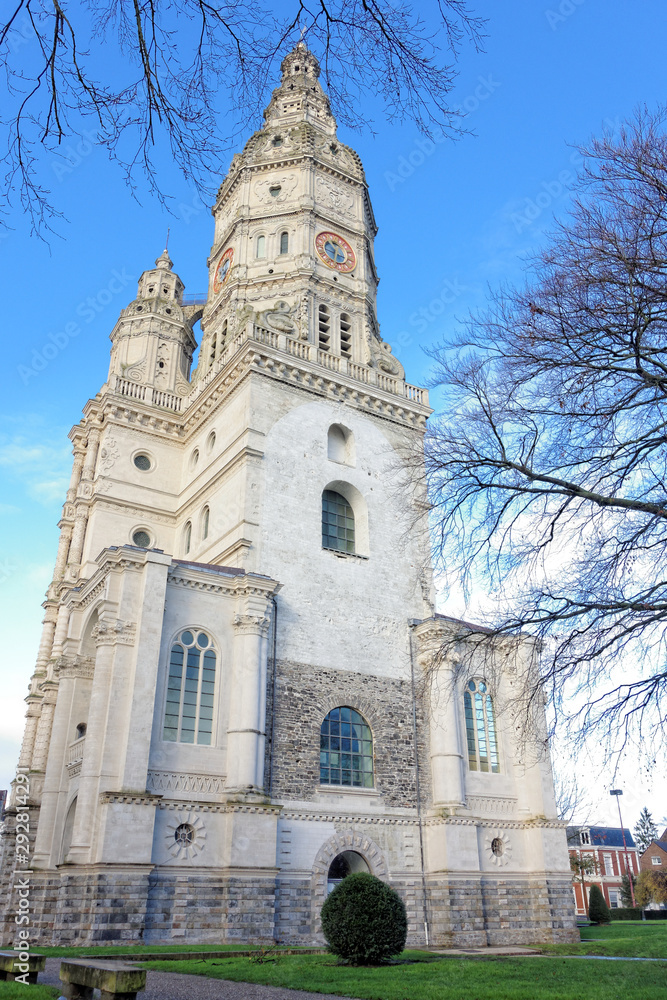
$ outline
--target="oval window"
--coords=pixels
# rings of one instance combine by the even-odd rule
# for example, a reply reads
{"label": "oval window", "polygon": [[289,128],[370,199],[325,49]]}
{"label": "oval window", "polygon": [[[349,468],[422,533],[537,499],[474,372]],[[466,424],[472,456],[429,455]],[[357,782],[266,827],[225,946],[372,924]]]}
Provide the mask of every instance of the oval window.
{"label": "oval window", "polygon": [[148,455],[142,453],[135,455],[133,460],[135,467],[141,471],[149,471],[152,466],[152,462]]}

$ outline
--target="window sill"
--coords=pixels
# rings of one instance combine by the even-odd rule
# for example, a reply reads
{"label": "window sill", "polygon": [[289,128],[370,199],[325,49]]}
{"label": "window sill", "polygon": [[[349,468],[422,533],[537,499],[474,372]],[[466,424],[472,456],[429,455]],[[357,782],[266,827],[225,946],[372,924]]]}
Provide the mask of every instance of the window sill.
{"label": "window sill", "polygon": [[350,553],[327,547],[322,546],[322,551],[330,553],[339,558],[357,560],[368,561],[370,557],[357,553]]}
{"label": "window sill", "polygon": [[380,798],[380,792],[375,788],[364,788],[352,786],[340,785],[320,785],[316,793],[317,798],[328,796],[334,796],[338,798],[342,795],[363,796],[375,798]]}

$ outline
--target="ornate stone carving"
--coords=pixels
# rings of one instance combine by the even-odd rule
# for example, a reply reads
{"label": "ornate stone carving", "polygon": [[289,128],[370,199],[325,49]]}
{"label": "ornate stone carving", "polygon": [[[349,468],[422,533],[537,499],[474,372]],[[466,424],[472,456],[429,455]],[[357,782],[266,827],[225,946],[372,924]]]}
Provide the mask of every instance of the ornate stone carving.
{"label": "ornate stone carving", "polygon": [[[297,178],[295,174],[282,174],[269,179],[264,179],[256,183],[254,190],[257,197],[263,204],[272,203],[281,204],[288,200],[294,191],[297,185]],[[275,193],[271,193],[277,189],[280,189]]]}
{"label": "ornate stone carving", "polygon": [[239,632],[243,634],[253,634],[267,636],[270,623],[270,618],[250,615],[236,615],[233,621],[234,628]]}
{"label": "ornate stone carving", "polygon": [[485,837],[484,848],[486,853],[487,859],[493,863],[496,867],[502,867],[506,866],[510,863],[512,856],[512,845],[507,832],[499,829],[488,831]]}
{"label": "ornate stone carving", "polygon": [[92,633],[96,645],[122,644],[133,645],[136,638],[136,623],[126,622],[119,619],[112,622],[102,620],[93,628]]}
{"label": "ornate stone carving", "polygon": [[405,378],[404,368],[398,359],[393,356],[391,346],[387,343],[372,336],[370,340],[371,362],[371,366],[377,368],[381,371],[401,379]]}
{"label": "ornate stone carving", "polygon": [[498,815],[510,815],[514,813],[517,801],[515,797],[488,796],[467,796],[466,802],[467,808],[472,812],[478,815],[482,815],[491,813]]}
{"label": "ornate stone carving", "polygon": [[197,857],[205,847],[207,833],[203,821],[199,815],[192,811],[179,811],[168,820],[165,836],[165,846],[169,855],[178,860],[191,860]]}
{"label": "ornate stone carving", "polygon": [[327,206],[338,212],[346,214],[352,213],[354,206],[354,197],[350,191],[345,189],[345,187],[331,178],[318,175],[317,180],[316,192],[317,198]]}
{"label": "ornate stone carving", "polygon": [[297,318],[298,306],[290,306],[285,300],[280,300],[275,303],[274,309],[259,314],[259,324],[282,333],[293,335],[297,332]]}
{"label": "ornate stone carving", "polygon": [[220,794],[224,791],[225,776],[152,770],[148,772],[147,785],[148,790],[164,793],[175,792],[182,794],[186,793],[205,794]]}
{"label": "ornate stone carving", "polygon": [[75,656],[71,658],[63,656],[59,658],[56,664],[56,671],[59,678],[82,678],[89,679],[93,677],[95,665],[93,657]]}
{"label": "ornate stone carving", "polygon": [[100,451],[99,462],[99,472],[106,475],[114,465],[118,459],[120,454],[116,440],[112,437],[108,436]]}

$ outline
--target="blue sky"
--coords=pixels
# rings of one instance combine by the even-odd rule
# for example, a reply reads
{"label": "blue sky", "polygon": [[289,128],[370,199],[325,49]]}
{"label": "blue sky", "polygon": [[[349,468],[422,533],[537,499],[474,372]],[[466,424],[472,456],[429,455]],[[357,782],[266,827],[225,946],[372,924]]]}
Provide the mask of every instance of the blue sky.
{"label": "blue sky", "polygon": [[[507,0],[501,4],[477,4],[479,13],[490,16],[484,54],[463,48],[453,102],[468,110],[466,125],[475,133],[455,142],[428,143],[412,125],[389,125],[371,102],[375,134],[338,131],[362,156],[380,229],[375,246],[380,277],[379,311],[382,333],[405,364],[408,381],[419,384],[428,378],[429,360],[423,349],[452,336],[458,318],[484,302],[489,286],[520,280],[525,260],[538,249],[555,217],[567,211],[569,179],[577,167],[573,146],[606,127],[613,129],[642,102],[652,107],[665,100],[664,47],[667,9],[657,0],[631,5],[615,0],[555,0],[550,3]],[[12,230],[0,243],[4,288],[5,346],[0,453],[3,480],[0,579],[10,652],[4,662],[5,723],[0,740],[0,788],[11,779],[23,723],[22,701],[38,644],[43,595],[55,557],[58,518],[71,467],[67,432],[106,377],[110,333],[119,311],[135,296],[137,279],[163,249],[167,227],[171,227],[170,252],[188,293],[207,288],[206,260],[213,234],[211,214],[165,156],[159,159],[161,187],[173,197],[173,216],[140,189],[136,201],[101,148],[65,142],[66,160],[45,161],[52,195],[66,219],[48,245],[33,236],[19,211],[11,217]],[[624,767],[626,826],[646,803],[656,818],[664,815],[667,784],[657,775],[634,778],[635,762]],[[594,806],[593,817],[615,821],[604,790]]]}

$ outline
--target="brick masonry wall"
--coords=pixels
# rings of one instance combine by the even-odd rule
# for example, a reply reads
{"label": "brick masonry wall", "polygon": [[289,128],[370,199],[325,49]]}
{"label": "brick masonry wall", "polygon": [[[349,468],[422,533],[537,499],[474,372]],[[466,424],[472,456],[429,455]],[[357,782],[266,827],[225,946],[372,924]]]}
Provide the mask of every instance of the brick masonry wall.
{"label": "brick masonry wall", "polygon": [[[374,749],[375,785],[389,807],[416,807],[416,789],[411,687],[409,680],[376,677],[354,672],[319,668],[278,660],[273,701],[275,717],[269,730],[275,741],[271,765],[273,798],[280,800],[311,800],[319,789],[319,759],[320,727],[328,712],[339,706],[351,706],[362,714],[372,728]],[[420,763],[427,756],[420,736]],[[418,732],[423,734],[422,712],[418,712]],[[272,753],[270,737],[267,741],[267,755]]]}

